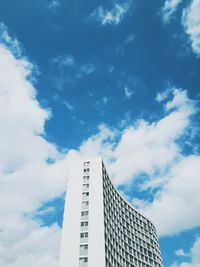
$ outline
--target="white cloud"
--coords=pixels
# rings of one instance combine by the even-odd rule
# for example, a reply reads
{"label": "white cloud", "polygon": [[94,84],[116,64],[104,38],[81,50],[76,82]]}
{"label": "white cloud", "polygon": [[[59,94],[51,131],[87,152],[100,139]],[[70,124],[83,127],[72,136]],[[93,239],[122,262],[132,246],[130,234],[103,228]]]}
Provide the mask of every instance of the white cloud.
{"label": "white cloud", "polygon": [[113,67],[115,66],[110,65],[112,66],[108,66],[108,72],[111,73],[113,72],[115,68]]}
{"label": "white cloud", "polygon": [[108,98],[107,97],[103,97],[102,100],[103,104],[107,104],[108,100]]}
{"label": "white cloud", "polygon": [[79,79],[83,77],[84,75],[88,75],[96,71],[96,66],[93,64],[85,64],[81,66],[80,66],[79,70],[76,76],[77,79]]}
{"label": "white cloud", "polygon": [[64,69],[67,67],[74,67],[75,72],[77,72],[76,78],[80,78],[85,75],[91,74],[91,73],[95,72],[96,68],[95,64],[90,63],[81,65],[76,62],[74,57],[72,55],[68,54],[63,54],[65,55],[60,55],[52,58],[51,61],[51,63],[56,65],[57,66],[61,69],[63,70]]}
{"label": "white cloud", "polygon": [[135,38],[135,35],[133,33],[131,34],[126,38],[125,43],[126,44],[133,42]]}
{"label": "white cloud", "polygon": [[200,156],[188,156],[181,159],[168,171],[166,183],[162,188],[157,194],[154,199],[153,203],[147,205],[145,209],[145,213],[149,215],[157,223],[157,227],[160,235],[171,235],[182,231],[186,229],[190,229],[200,225],[200,215],[197,211],[200,205],[199,191],[200,185],[199,177],[200,167]]}
{"label": "white cloud", "polygon": [[37,216],[39,216],[49,213],[54,213],[56,211],[55,207],[49,206],[50,207],[46,207],[42,209],[39,209],[36,213]]}
{"label": "white cloud", "polygon": [[183,10],[182,22],[186,32],[189,36],[190,39],[193,52],[199,57],[200,55],[200,15],[199,17],[200,11],[200,0],[193,0],[189,6]]}
{"label": "white cloud", "polygon": [[129,87],[124,87],[125,96],[128,98],[129,98],[133,95],[133,91],[128,88]]}
{"label": "white cloud", "polygon": [[[140,133],[140,137],[146,140],[142,142],[141,149],[144,149],[143,145],[147,142],[150,146],[148,149],[141,152],[141,157],[143,161],[143,167],[140,168],[146,173],[152,175],[154,170],[157,171],[162,168],[167,172],[160,172],[159,177],[141,185],[141,189],[156,188],[160,188],[158,192],[154,197],[154,202],[145,205],[141,205],[141,209],[157,224],[157,228],[160,235],[171,235],[200,225],[200,215],[196,212],[200,204],[199,192],[200,184],[199,178],[200,166],[200,157],[195,155],[183,156],[181,152],[181,148],[176,142],[190,126],[191,115],[196,113],[195,102],[189,99],[186,92],[175,89],[173,89],[173,99],[165,104],[165,109],[172,112],[155,125],[147,126],[147,134]],[[151,152],[152,153],[152,157],[146,155]],[[153,170],[147,168],[147,163],[150,163],[149,167]],[[138,162],[135,158],[135,162],[138,168]],[[159,150],[162,160],[159,159]],[[149,139],[149,135],[153,137],[153,139]],[[135,142],[139,142],[137,138]],[[143,128],[139,127],[140,131]],[[128,142],[131,143],[131,138]],[[139,153],[136,154],[140,157]],[[132,166],[132,172],[134,169]]]}
{"label": "white cloud", "polygon": [[55,9],[59,7],[60,7],[60,1],[56,0],[54,0],[50,2],[48,6],[49,9]]}
{"label": "white cloud", "polygon": [[95,71],[96,69],[95,65],[93,64],[89,64],[81,66],[80,71],[86,74],[89,74]]}
{"label": "white cloud", "polygon": [[57,56],[51,59],[51,62],[54,64],[58,65],[59,67],[72,66],[75,64],[75,61],[73,56],[71,55],[64,54],[64,55]]}
{"label": "white cloud", "polygon": [[155,170],[164,170],[172,161],[176,159],[178,152],[178,147],[175,142],[176,138],[180,137],[186,126],[188,126],[188,119],[184,114],[177,112],[172,112],[171,114],[165,117],[156,123],[150,124],[144,121],[140,121],[136,126],[130,126],[124,130],[121,140],[116,148],[115,152],[116,162],[112,164],[112,171],[116,173],[115,178],[118,183],[123,183],[144,171],[146,173],[149,175],[153,175]]}
{"label": "white cloud", "polygon": [[175,255],[183,257],[188,257],[189,254],[183,251],[183,249],[178,249],[180,250],[175,251]]}
{"label": "white cloud", "polygon": [[[199,57],[200,55],[200,15],[199,17],[200,11],[200,0],[191,0],[188,5],[182,12],[182,23],[184,27],[185,31],[189,37],[189,38],[193,52]],[[162,9],[162,17],[164,22],[167,23],[171,21],[172,16],[176,11],[177,10],[179,5],[182,1],[183,0],[166,0],[164,5]]]}
{"label": "white cloud", "polygon": [[162,17],[164,22],[167,23],[170,21],[173,15],[177,10],[179,5],[182,1],[183,0],[166,0],[162,9]]}
{"label": "white cloud", "polygon": [[140,209],[144,207],[148,204],[148,201],[142,200],[143,199],[133,198],[131,202],[132,205],[136,208],[140,208]]}
{"label": "white cloud", "polygon": [[22,46],[20,42],[15,38],[11,38],[9,34],[8,35],[8,30],[6,25],[4,23],[0,23],[0,42],[2,45],[3,46],[9,47],[9,48],[16,57],[20,57],[22,54]]}
{"label": "white cloud", "polygon": [[185,253],[182,249],[179,251],[182,251],[183,255],[179,255],[182,256],[186,256],[186,255],[190,257],[190,261],[188,262],[183,262],[179,264],[177,263],[172,264],[170,267],[199,267],[200,265],[200,238],[198,237],[193,245],[193,247],[191,248],[189,253]]}
{"label": "white cloud", "polygon": [[168,111],[174,108],[175,108],[183,112],[185,112],[189,114],[193,112],[195,103],[195,101],[193,101],[188,98],[187,93],[185,90],[180,93],[180,91],[178,89],[174,88],[173,91],[173,97],[172,101],[167,102],[165,106],[165,109]]}
{"label": "white cloud", "polygon": [[63,101],[62,103],[71,111],[75,108],[67,101]]}
{"label": "white cloud", "polygon": [[112,155],[114,147],[114,141],[116,137],[117,135],[118,137],[118,131],[115,129],[110,129],[105,125],[99,125],[99,130],[97,134],[92,136],[86,140],[82,143],[79,149],[81,158],[82,157],[91,157],[99,155],[103,155],[103,157],[108,163],[112,157]]}
{"label": "white cloud", "polygon": [[[145,172],[150,175],[152,175],[159,170],[162,172],[172,164],[180,155],[180,149],[176,141],[179,138],[183,135],[190,123],[189,119],[192,114],[196,112],[194,105],[195,103],[187,98],[186,91],[173,89],[174,98],[166,106],[173,108],[170,113],[155,123],[149,123],[143,120],[139,120],[135,125],[130,125],[122,131],[120,135],[121,137],[119,141],[115,144],[115,138],[119,138],[119,132],[115,129],[108,129],[104,126],[101,130],[100,133],[88,139],[81,147],[81,151],[88,151],[90,154],[90,150],[98,154],[102,153],[108,155],[107,162],[111,162],[109,165],[109,169],[112,174],[113,179],[115,183],[120,184],[125,183],[136,178],[138,174]],[[186,99],[182,102],[182,106],[177,99]],[[103,145],[101,150],[101,144]],[[105,134],[107,131],[108,135]],[[106,147],[108,147],[108,152]]]}
{"label": "white cloud", "polygon": [[[60,229],[56,224],[49,227],[42,226],[38,220],[32,218],[32,216],[44,202],[48,201],[62,194],[66,184],[66,170],[71,152],[65,156],[59,152],[54,144],[48,142],[45,138],[44,126],[45,122],[50,116],[51,112],[42,108],[39,104],[36,98],[36,91],[30,80],[32,78],[32,65],[24,58],[16,58],[5,45],[0,45],[0,129],[0,155],[1,159],[0,170],[0,260],[0,266],[11,267],[22,267],[31,266],[36,267],[57,265]],[[9,43],[12,43],[12,38],[8,36]],[[49,159],[55,163],[49,164]]]}
{"label": "white cloud", "polygon": [[82,120],[80,120],[80,124],[83,125],[85,125],[85,122]]}
{"label": "white cloud", "polygon": [[104,156],[108,170],[115,184],[125,184],[134,182],[141,174],[145,173],[149,178],[146,182],[141,184],[141,190],[154,188],[159,189],[157,194],[154,197],[154,201],[151,203],[134,199],[134,203],[138,205],[142,203],[142,209],[156,224],[160,235],[171,235],[200,225],[200,214],[196,212],[200,204],[199,191],[200,186],[199,182],[200,162],[200,158],[194,155],[186,156],[182,155],[181,147],[179,142],[182,137],[188,133],[188,129],[191,127],[191,115],[196,114],[195,102],[188,98],[186,91],[173,88],[171,93],[173,97],[164,107],[167,113],[163,118],[153,124],[143,120],[139,120],[135,125],[130,125],[121,132],[115,129],[110,129],[105,126],[101,128],[99,133],[89,138],[80,148],[80,154],[92,156],[99,154]]}
{"label": "white cloud", "polygon": [[16,220],[12,222],[13,224],[17,222],[18,224],[10,230],[4,230],[0,234],[0,248],[1,246],[0,255],[0,265],[7,267],[23,267],[27,266],[34,267],[38,267],[45,266],[54,267],[58,265],[58,256],[60,237],[61,232],[60,228],[56,225],[52,225],[51,227],[42,227],[35,222],[21,218],[21,220]]}
{"label": "white cloud", "polygon": [[131,5],[131,2],[129,1],[122,3],[115,3],[113,8],[110,11],[106,10],[101,6],[97,8],[98,9],[94,11],[91,16],[96,18],[97,20],[101,22],[102,25],[112,24],[113,25],[117,25],[121,22],[124,17],[124,16],[128,11]]}
{"label": "white cloud", "polygon": [[65,55],[61,55],[54,57],[51,59],[52,67],[56,67],[55,66],[59,68],[59,73],[58,77],[55,78],[55,84],[58,89],[62,89],[63,85],[67,82],[73,82],[77,79],[80,79],[86,75],[89,75],[96,71],[96,67],[95,64],[90,63],[81,65],[75,61],[75,59],[72,55],[68,54],[63,54]]}
{"label": "white cloud", "polygon": [[[81,79],[88,75],[90,75],[96,71],[96,65],[92,63],[82,64],[78,63],[75,59],[73,55],[69,54],[64,54],[51,58],[51,61],[50,59],[52,70],[52,77],[53,83],[56,89],[60,91],[62,91],[65,87],[67,83],[75,84],[77,80]],[[55,100],[59,100],[58,96]]]}
{"label": "white cloud", "polygon": [[157,92],[156,99],[158,102],[161,102],[165,100],[169,95],[171,91],[171,88],[169,88],[161,92]]}
{"label": "white cloud", "polygon": [[[0,265],[7,267],[26,267],[56,266],[58,259],[60,230],[56,224],[49,227],[42,226],[33,216],[44,203],[62,194],[65,189],[66,183],[67,167],[71,158],[75,157],[103,155],[107,167],[115,184],[121,184],[134,181],[143,172],[150,176],[152,183],[158,184],[154,179],[155,172],[160,174],[160,191],[155,197],[152,204],[141,201],[133,200],[140,206],[142,202],[144,209],[148,207],[148,213],[160,227],[159,232],[163,234],[173,234],[200,224],[200,218],[197,212],[199,205],[199,183],[200,161],[198,156],[185,156],[181,154],[181,147],[176,141],[184,134],[191,125],[191,115],[196,112],[195,103],[188,98],[186,91],[173,89],[172,100],[165,104],[166,114],[163,118],[153,123],[142,120],[129,125],[122,131],[101,125],[97,134],[90,137],[81,144],[79,150],[75,151],[70,150],[65,154],[60,153],[54,144],[48,142],[45,138],[44,126],[46,121],[51,116],[50,111],[41,108],[35,96],[36,90],[28,77],[32,76],[30,64],[26,59],[16,59],[10,51],[4,46],[0,46],[0,141],[0,154],[1,158],[0,173]],[[50,158],[53,163],[48,163]]]}

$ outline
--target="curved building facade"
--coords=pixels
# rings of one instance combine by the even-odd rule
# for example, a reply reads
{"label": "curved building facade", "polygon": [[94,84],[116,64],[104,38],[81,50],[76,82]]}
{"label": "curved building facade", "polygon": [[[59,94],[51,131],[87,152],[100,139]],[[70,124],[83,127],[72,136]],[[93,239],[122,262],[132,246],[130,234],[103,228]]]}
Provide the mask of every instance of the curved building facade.
{"label": "curved building facade", "polygon": [[131,206],[120,194],[115,188],[109,178],[101,158],[97,157],[73,162],[70,169],[66,196],[66,200],[63,224],[60,260],[60,267],[159,267],[163,267],[160,251],[155,228],[151,221]]}

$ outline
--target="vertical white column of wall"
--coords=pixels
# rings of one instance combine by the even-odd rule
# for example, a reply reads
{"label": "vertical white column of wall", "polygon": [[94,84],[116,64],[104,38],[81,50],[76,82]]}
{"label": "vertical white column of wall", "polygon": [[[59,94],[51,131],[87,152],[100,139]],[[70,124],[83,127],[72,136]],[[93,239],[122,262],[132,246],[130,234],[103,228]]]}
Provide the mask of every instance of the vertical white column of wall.
{"label": "vertical white column of wall", "polygon": [[83,163],[80,161],[73,161],[70,165],[67,188],[64,214],[62,232],[61,246],[60,255],[60,267],[79,267],[79,256],[80,234],[80,227],[81,207],[82,187],[83,167]]}
{"label": "vertical white column of wall", "polygon": [[90,161],[90,173],[89,206],[89,225],[88,260],[88,267],[105,267],[105,252],[104,229],[104,216],[103,193],[102,169],[102,161],[101,157],[98,157],[87,160]]}

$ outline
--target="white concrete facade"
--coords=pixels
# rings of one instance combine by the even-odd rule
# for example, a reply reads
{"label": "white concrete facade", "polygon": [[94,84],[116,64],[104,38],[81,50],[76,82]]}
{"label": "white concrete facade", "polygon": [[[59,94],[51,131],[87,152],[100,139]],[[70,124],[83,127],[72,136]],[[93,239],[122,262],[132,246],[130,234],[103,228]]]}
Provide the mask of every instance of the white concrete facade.
{"label": "white concrete facade", "polygon": [[[102,172],[102,161],[100,157],[95,158],[75,161],[71,164],[69,173],[66,197],[66,203],[65,207],[63,224],[60,259],[60,267],[78,267],[82,266],[93,267],[105,267],[105,252],[104,229],[103,193]],[[88,192],[89,196],[87,201],[89,201],[88,209],[84,210],[89,212],[87,220],[81,220],[82,205],[83,200],[82,193]],[[84,256],[88,259],[88,263],[80,263],[80,258],[85,258],[80,255],[80,245],[84,244],[88,245],[88,253]],[[81,242],[80,238],[80,234],[87,232],[88,234],[88,241],[84,243]],[[81,231],[81,222],[83,222],[88,221],[88,231]],[[89,176],[89,182],[85,183],[83,179],[84,176]],[[88,190],[84,191],[83,186],[84,184],[89,184]],[[89,167],[89,172],[85,172],[83,171]],[[85,163],[90,162],[88,165]]]}
{"label": "white concrete facade", "polygon": [[108,176],[101,157],[96,157],[72,162],[69,173],[63,224],[60,258],[60,267],[163,267],[155,228],[151,221],[132,207],[119,193],[114,187]]}

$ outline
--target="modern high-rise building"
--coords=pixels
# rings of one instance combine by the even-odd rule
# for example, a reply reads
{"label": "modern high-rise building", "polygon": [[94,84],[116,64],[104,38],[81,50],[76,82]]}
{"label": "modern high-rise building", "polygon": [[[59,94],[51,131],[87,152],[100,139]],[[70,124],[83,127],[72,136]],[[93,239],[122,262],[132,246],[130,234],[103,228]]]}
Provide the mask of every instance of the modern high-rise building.
{"label": "modern high-rise building", "polygon": [[60,259],[60,267],[163,267],[155,228],[152,222],[130,205],[120,194],[115,188],[109,178],[101,157],[87,159],[76,161],[72,163],[69,173],[63,224]]}

